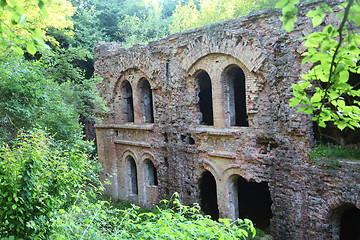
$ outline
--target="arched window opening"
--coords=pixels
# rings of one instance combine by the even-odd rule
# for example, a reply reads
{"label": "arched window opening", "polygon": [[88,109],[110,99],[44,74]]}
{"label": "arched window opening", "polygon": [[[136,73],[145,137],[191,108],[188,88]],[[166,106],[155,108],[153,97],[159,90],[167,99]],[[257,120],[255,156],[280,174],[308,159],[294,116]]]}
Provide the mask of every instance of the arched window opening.
{"label": "arched window opening", "polygon": [[233,66],[226,70],[224,74],[225,90],[225,96],[227,109],[228,123],[231,126],[248,126],[248,120],[246,106],[246,96],[245,79],[245,75],[242,69],[236,66]]}
{"label": "arched window opening", "polygon": [[142,79],[141,91],[142,109],[143,115],[143,119],[145,123],[152,123],[154,122],[153,111],[153,99],[151,87],[149,83],[146,79]]}
{"label": "arched window opening", "polygon": [[138,194],[138,186],[137,175],[137,171],[136,164],[133,158],[134,157],[129,156],[127,159],[128,165],[128,174],[130,182],[130,187],[132,195],[133,194]]}
{"label": "arched window opening", "polygon": [[212,89],[210,76],[204,71],[202,71],[196,75],[196,79],[198,86],[198,106],[202,116],[201,115],[200,124],[205,125],[213,125],[213,114],[212,93]]}
{"label": "arched window opening", "polygon": [[157,186],[158,185],[157,170],[153,164],[151,160],[147,159],[145,162],[146,179],[148,184],[149,185],[153,186]]}
{"label": "arched window opening", "polygon": [[272,203],[271,197],[268,185],[266,182],[257,183],[253,182],[248,182],[243,178],[239,176],[234,176],[231,182],[232,194],[232,198],[234,213],[235,217],[242,219],[247,218],[253,221],[256,227],[266,231],[269,229],[270,224],[270,220],[272,217],[271,207]]}
{"label": "arched window opening", "polygon": [[127,80],[123,88],[124,109],[125,119],[126,122],[134,122],[134,115],[133,98],[132,89],[130,84]]}
{"label": "arched window opening", "polygon": [[340,240],[360,240],[360,227],[359,229],[360,223],[360,209],[359,209],[354,206],[344,211],[341,217],[340,230]]}
{"label": "arched window opening", "polygon": [[216,181],[214,177],[209,171],[205,171],[202,175],[200,179],[200,185],[199,183],[200,193],[200,205],[201,209],[206,215],[210,215],[213,220],[217,220],[219,217],[219,213],[217,199]]}

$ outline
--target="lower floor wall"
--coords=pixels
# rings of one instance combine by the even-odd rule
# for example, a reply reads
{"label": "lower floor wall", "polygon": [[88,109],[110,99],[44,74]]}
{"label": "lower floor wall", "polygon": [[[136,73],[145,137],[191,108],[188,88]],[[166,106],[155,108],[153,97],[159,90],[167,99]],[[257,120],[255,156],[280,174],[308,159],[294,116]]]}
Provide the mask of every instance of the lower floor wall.
{"label": "lower floor wall", "polygon": [[193,150],[164,146],[155,149],[146,145],[139,145],[129,142],[122,142],[107,144],[99,142],[102,138],[111,139],[111,131],[98,133],[99,159],[104,168],[101,177],[102,181],[110,181],[111,184],[107,186],[105,194],[116,199],[130,201],[145,207],[152,207],[162,199],[170,197],[174,192],[178,192],[183,203],[188,205],[197,202],[205,214],[209,214],[213,219],[224,218],[250,218],[258,228],[269,231],[275,239],[339,239],[341,234],[341,239],[359,239],[360,213],[360,163],[342,162],[334,169],[330,170],[296,162],[296,154],[286,149],[278,149],[275,155],[261,156],[257,159],[214,155],[210,156],[204,152],[194,148]]}

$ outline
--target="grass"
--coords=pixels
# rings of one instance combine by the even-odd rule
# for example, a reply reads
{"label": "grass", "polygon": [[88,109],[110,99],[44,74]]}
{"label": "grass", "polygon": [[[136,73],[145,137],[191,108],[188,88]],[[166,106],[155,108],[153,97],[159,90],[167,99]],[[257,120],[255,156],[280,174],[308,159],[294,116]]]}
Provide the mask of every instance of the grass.
{"label": "grass", "polygon": [[336,170],[340,168],[340,160],[347,160],[360,161],[360,149],[355,148],[351,146],[347,145],[346,146],[336,145],[328,143],[329,144],[320,144],[315,147],[310,151],[308,155],[312,163],[319,167],[324,168],[330,170]]}
{"label": "grass", "polygon": [[343,146],[331,144],[327,143],[329,144],[320,144],[318,145],[314,148],[312,150],[309,154],[310,159],[315,160],[319,159],[320,158],[339,159],[356,160],[360,160],[360,149],[353,148],[352,146]]}

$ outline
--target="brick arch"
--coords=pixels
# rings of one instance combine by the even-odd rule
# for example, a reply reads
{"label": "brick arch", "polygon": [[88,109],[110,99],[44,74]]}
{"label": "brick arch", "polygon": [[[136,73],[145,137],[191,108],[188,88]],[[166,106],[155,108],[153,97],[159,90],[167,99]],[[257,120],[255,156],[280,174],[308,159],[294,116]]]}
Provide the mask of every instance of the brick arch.
{"label": "brick arch", "polygon": [[261,66],[266,57],[264,53],[259,49],[253,45],[250,41],[244,40],[239,42],[234,39],[222,39],[219,43],[219,40],[215,37],[206,34],[202,37],[202,41],[198,41],[190,45],[190,50],[183,55],[182,68],[187,72],[195,65],[198,60],[208,55],[213,54],[222,54],[232,56],[242,62],[247,69],[252,72],[256,72]]}
{"label": "brick arch", "polygon": [[133,68],[128,68],[120,73],[118,78],[111,84],[111,100],[112,104],[114,102],[114,98],[119,94],[116,90],[120,89],[123,83],[123,82],[127,80],[126,77],[130,75],[131,75],[131,71],[140,71],[140,75],[142,75],[142,77],[141,77],[134,82],[129,81],[133,89],[134,90],[139,87],[139,85],[142,79],[145,78],[149,83],[152,88],[154,86],[154,82],[149,76],[151,75],[149,75],[141,69],[139,68],[131,67]]}
{"label": "brick arch", "polygon": [[211,61],[217,61],[221,62],[221,66],[216,70],[222,73],[228,68],[235,65],[236,66],[240,67],[244,72],[246,80],[253,79],[253,74],[249,68],[240,60],[232,55],[224,53],[211,53],[206,55],[202,56],[195,60],[195,61],[186,71],[189,75],[194,76],[200,71],[206,71],[210,76],[212,78],[211,70],[215,68],[214,67],[213,65],[206,64],[202,65],[202,63],[210,60]]}
{"label": "brick arch", "polygon": [[149,82],[151,89],[154,87],[154,81],[150,79],[147,75],[144,75],[146,74],[142,72],[144,76],[139,78],[136,83],[136,88],[142,87],[141,86],[146,79]]}
{"label": "brick arch", "polygon": [[142,165],[144,164],[145,160],[146,160],[148,159],[152,161],[155,167],[158,167],[159,165],[159,163],[151,152],[145,151],[147,152],[142,153],[142,155],[141,155],[139,163]]}
{"label": "brick arch", "polygon": [[359,195],[355,189],[352,191],[344,192],[341,196],[337,196],[327,200],[324,205],[320,213],[320,217],[325,220],[330,227],[331,237],[333,239],[339,239],[340,236],[341,220],[343,213],[353,207],[360,209],[360,204]]}
{"label": "brick arch", "polygon": [[248,181],[251,179],[254,179],[254,176],[247,172],[241,169],[240,165],[239,165],[231,164],[233,165],[229,165],[222,173],[222,178],[227,180],[225,181],[228,183],[230,182],[232,177],[236,175],[242,177]]}
{"label": "brick arch", "polygon": [[127,149],[126,149],[122,155],[122,164],[121,164],[123,169],[126,165],[126,158],[129,156],[131,156],[134,160],[137,166],[141,165],[140,164],[140,161],[137,155],[134,150],[133,150],[129,148]]}
{"label": "brick arch", "polygon": [[109,69],[109,73],[113,76],[120,76],[122,72],[126,71],[128,69],[135,68],[140,70],[148,76],[153,76],[153,74],[160,71],[160,67],[159,67],[151,53],[147,47],[143,46],[144,47],[139,47],[135,49],[131,48],[125,51],[120,55],[114,56],[111,60],[115,62],[116,67]]}
{"label": "brick arch", "polygon": [[348,204],[350,205],[354,205],[356,207],[360,209],[360,198],[359,194],[353,193],[344,195],[340,196],[337,196],[330,199],[326,201],[323,207],[322,216],[323,214],[324,219],[329,219],[331,218],[333,213],[336,209]]}
{"label": "brick arch", "polygon": [[216,166],[209,161],[207,160],[202,160],[202,168],[199,173],[199,178],[204,172],[205,171],[209,171],[215,178],[216,179],[220,181],[221,181],[221,176],[220,172],[216,167]]}

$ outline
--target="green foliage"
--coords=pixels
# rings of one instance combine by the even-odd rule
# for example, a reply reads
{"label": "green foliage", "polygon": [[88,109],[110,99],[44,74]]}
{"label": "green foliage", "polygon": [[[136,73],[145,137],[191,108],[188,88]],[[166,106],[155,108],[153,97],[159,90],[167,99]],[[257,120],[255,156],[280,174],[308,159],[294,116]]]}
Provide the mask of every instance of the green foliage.
{"label": "green foliage", "polygon": [[78,115],[74,109],[68,107],[63,97],[61,85],[57,84],[43,75],[41,65],[37,63],[25,61],[18,57],[14,57],[0,63],[0,90],[2,94],[0,96],[0,109],[1,107],[0,118],[2,123],[0,127],[0,141],[8,141],[14,138],[19,129],[30,129],[38,126],[49,129],[55,135],[57,139],[73,141],[74,139],[73,135],[79,136],[81,133],[81,128],[76,122]]}
{"label": "green foliage", "polygon": [[[302,61],[303,65],[308,62],[312,63],[314,66],[307,74],[303,75],[304,81],[298,84],[292,86],[294,96],[290,101],[290,106],[294,107],[301,104],[304,105],[297,110],[313,115],[312,120],[317,122],[320,127],[326,127],[326,122],[333,122],[341,130],[347,127],[352,129],[360,127],[360,90],[359,88],[360,82],[349,83],[349,73],[359,74],[360,70],[358,62],[360,59],[360,51],[358,47],[360,44],[360,35],[353,31],[352,27],[360,27],[360,2],[355,0],[346,0],[338,6],[345,10],[337,14],[337,17],[341,19],[341,24],[337,27],[330,25],[325,26],[321,32],[314,32],[305,37],[306,41],[305,46],[309,49],[302,55],[306,57]],[[283,14],[282,19],[284,29],[291,31],[297,18],[296,16],[297,10],[296,4],[299,0],[281,0],[275,7],[282,8]],[[314,10],[307,13],[307,16],[312,18],[313,26],[315,27],[322,23],[326,13],[333,12],[327,4],[323,3]],[[306,92],[315,87],[314,93],[309,97]],[[346,21],[351,24],[345,25]]]}
{"label": "green foliage", "polygon": [[68,211],[60,210],[55,216],[54,228],[50,239],[77,239],[81,238],[88,239],[246,239],[250,236],[255,236],[255,230],[250,220],[246,219],[233,222],[229,219],[221,219],[217,222],[210,219],[208,215],[205,217],[198,213],[200,210],[198,204],[191,207],[182,205],[176,196],[171,202],[162,200],[166,207],[158,207],[152,211],[139,211],[139,207],[133,205],[129,208],[121,210],[112,206],[106,201],[99,201],[95,203],[91,203],[85,200],[69,209]]}
{"label": "green foliage", "polygon": [[[31,54],[35,54],[37,47],[45,47],[43,35],[39,29],[33,26],[27,17],[27,14],[25,10],[18,2],[14,0],[10,1],[5,0],[1,0],[0,3],[0,49],[3,49],[5,46],[10,47],[20,54],[23,54],[23,49],[18,45],[25,45],[27,51]],[[41,0],[34,1],[38,4],[39,9],[45,17],[47,15],[45,5],[46,1]],[[19,28],[24,30],[27,34],[27,35],[22,34],[13,29],[15,28]],[[6,17],[8,13],[10,17],[10,25]]]}
{"label": "green foliage", "polygon": [[331,144],[327,143],[329,144],[320,144],[318,145],[314,148],[312,150],[309,154],[309,158],[312,160],[317,160],[322,158],[331,159],[339,159],[356,160],[360,160],[360,150],[352,147],[350,146],[344,146]]}
{"label": "green foliage", "polygon": [[85,190],[90,191],[94,190],[93,183],[98,183],[95,170],[98,169],[95,162],[91,161],[86,153],[79,151],[76,146],[71,149],[63,149],[42,131],[35,131],[28,134],[22,133],[16,141],[12,142],[12,146],[4,144],[0,147],[0,210],[0,238],[30,239],[39,238],[46,239],[51,230],[52,220],[52,215],[60,209],[66,209],[73,205],[81,191]]}
{"label": "green foliage", "polygon": [[[140,0],[142,1],[131,2],[127,7],[129,12],[124,12],[118,25],[118,33],[121,39],[124,39],[124,46],[129,47],[135,44],[144,43],[158,39],[168,34],[167,22],[163,20],[162,13],[162,7],[158,1],[150,1],[148,4],[148,1]],[[136,11],[132,12],[130,7],[136,5]]]}
{"label": "green foliage", "polygon": [[88,80],[80,78],[81,84],[74,84],[76,78],[68,80],[67,76],[75,76],[72,74],[73,69],[64,62],[58,61],[57,63],[53,62],[48,58],[37,62],[33,61],[25,61],[21,57],[9,55],[7,59],[0,62],[0,90],[2,94],[0,96],[0,142],[4,141],[8,141],[14,138],[20,129],[28,130],[37,127],[45,128],[59,140],[67,141],[69,143],[79,142],[82,136],[81,131],[82,127],[79,123],[80,114],[92,118],[93,112],[91,107],[95,104],[102,106],[99,96],[94,86],[95,80],[93,79]]}
{"label": "green foliage", "polygon": [[170,26],[170,32],[173,33],[204,26],[210,24],[226,20],[240,17],[249,14],[250,12],[257,11],[262,9],[271,8],[276,4],[277,0],[246,0],[248,1],[240,0],[199,0],[198,6],[193,0],[189,0],[187,4],[183,4],[180,0],[172,16],[172,22]]}

